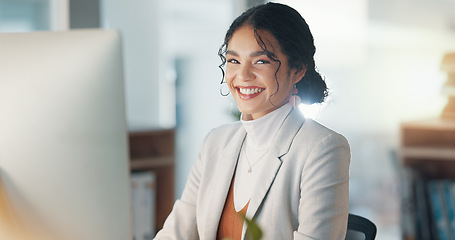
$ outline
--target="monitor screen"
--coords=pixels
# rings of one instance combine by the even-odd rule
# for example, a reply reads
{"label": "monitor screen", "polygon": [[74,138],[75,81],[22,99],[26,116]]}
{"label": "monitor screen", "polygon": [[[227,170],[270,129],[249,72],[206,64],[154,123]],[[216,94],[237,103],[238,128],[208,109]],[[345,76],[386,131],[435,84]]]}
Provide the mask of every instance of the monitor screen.
{"label": "monitor screen", "polygon": [[0,33],[0,239],[21,240],[121,240],[132,239],[131,226],[127,129],[126,124],[120,35],[115,31],[94,29],[56,32]]}

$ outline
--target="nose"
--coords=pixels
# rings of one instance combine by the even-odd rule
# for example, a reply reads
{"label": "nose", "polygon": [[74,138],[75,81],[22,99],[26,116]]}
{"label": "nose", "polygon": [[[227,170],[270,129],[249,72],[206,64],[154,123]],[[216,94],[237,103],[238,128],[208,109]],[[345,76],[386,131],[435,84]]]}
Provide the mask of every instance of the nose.
{"label": "nose", "polygon": [[237,75],[237,78],[243,81],[247,81],[251,80],[253,75],[252,70],[252,66],[249,64],[242,64]]}

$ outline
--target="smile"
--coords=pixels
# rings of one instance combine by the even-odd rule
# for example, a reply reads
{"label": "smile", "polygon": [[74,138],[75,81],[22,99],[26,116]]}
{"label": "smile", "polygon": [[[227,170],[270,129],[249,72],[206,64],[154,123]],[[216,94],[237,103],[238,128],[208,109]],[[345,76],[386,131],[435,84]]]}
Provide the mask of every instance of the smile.
{"label": "smile", "polygon": [[239,92],[245,95],[249,95],[259,93],[263,91],[265,89],[261,88],[239,88]]}
{"label": "smile", "polygon": [[260,94],[261,92],[265,90],[265,88],[254,87],[250,87],[246,88],[238,87],[237,89],[239,93],[240,98],[244,99],[245,100],[253,98]]}

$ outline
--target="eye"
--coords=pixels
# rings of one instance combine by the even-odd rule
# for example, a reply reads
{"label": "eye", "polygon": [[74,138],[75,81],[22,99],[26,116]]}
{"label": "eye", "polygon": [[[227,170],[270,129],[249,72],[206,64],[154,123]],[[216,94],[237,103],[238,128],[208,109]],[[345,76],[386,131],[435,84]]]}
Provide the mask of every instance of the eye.
{"label": "eye", "polygon": [[236,64],[240,63],[235,59],[228,59],[227,62],[229,63]]}
{"label": "eye", "polygon": [[271,62],[267,60],[259,60],[255,63],[258,64],[268,64]]}

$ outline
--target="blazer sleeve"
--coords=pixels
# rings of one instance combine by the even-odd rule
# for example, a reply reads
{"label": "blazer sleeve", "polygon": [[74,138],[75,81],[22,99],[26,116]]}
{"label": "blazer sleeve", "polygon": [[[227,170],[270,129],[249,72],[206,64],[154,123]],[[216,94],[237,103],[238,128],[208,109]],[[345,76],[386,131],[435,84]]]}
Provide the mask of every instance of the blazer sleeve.
{"label": "blazer sleeve", "polygon": [[200,150],[199,155],[194,164],[188,178],[184,189],[181,198],[176,201],[170,214],[166,220],[162,229],[157,234],[154,239],[159,240],[193,240],[199,239],[197,227],[196,214],[196,207],[199,189],[200,180],[202,175],[203,165],[203,157],[204,147],[208,137],[205,138]]}
{"label": "blazer sleeve", "polygon": [[294,239],[309,239],[344,240],[346,234],[349,203],[349,178],[350,148],[346,139],[341,135],[337,133],[332,133],[315,144],[309,154],[302,172],[300,185],[301,187],[298,218],[299,223],[298,230],[294,232]]}

